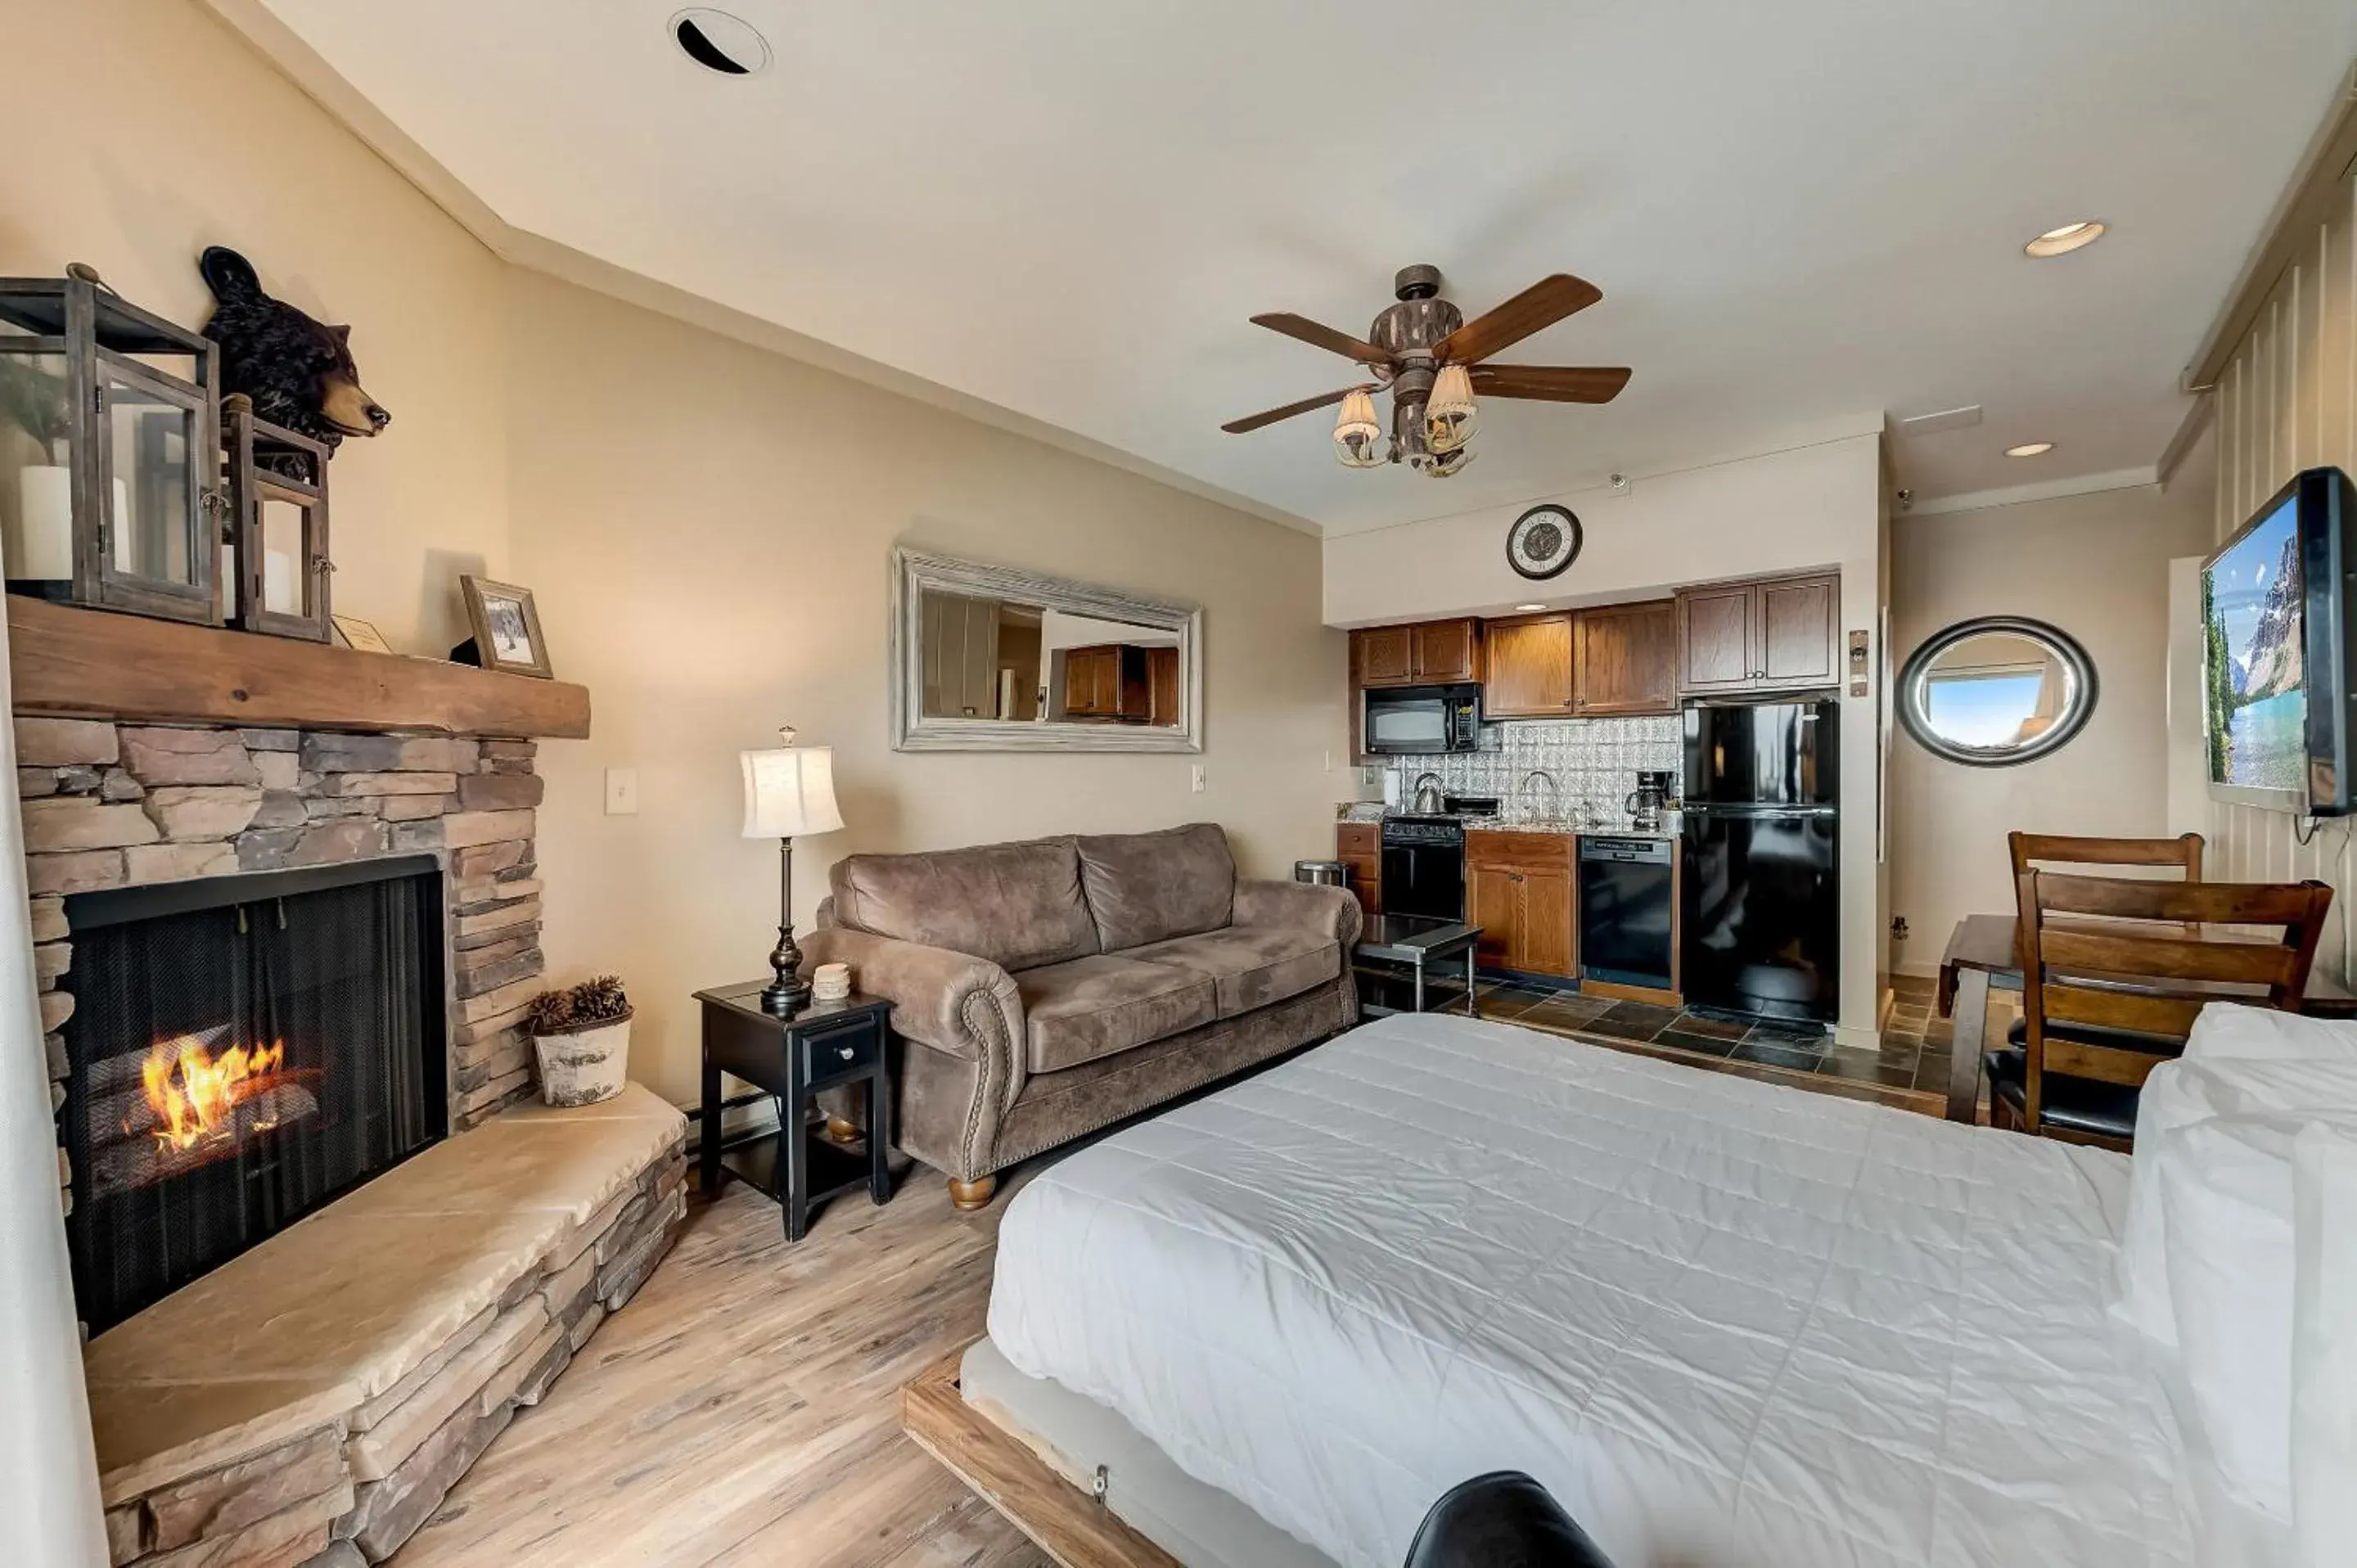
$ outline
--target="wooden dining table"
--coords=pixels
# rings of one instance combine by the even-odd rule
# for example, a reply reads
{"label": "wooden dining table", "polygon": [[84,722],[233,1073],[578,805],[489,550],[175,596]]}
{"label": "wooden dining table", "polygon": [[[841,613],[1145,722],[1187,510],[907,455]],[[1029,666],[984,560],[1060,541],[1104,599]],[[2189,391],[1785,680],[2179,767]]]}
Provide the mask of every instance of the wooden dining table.
{"label": "wooden dining table", "polygon": [[[1958,921],[1941,961],[1936,1002],[1941,1015],[1953,1020],[1947,1089],[1946,1119],[1966,1122],[1975,1122],[1989,996],[1992,988],[2019,993],[2024,980],[2015,949],[2016,918],[2013,914],[1968,915]],[[2257,1000],[2265,993],[2255,986],[2105,977],[2099,983],[2124,991],[2178,995],[2209,992],[2221,1000]],[[2357,1017],[2357,996],[2318,967],[2310,972],[2299,1011],[2311,1016]]]}

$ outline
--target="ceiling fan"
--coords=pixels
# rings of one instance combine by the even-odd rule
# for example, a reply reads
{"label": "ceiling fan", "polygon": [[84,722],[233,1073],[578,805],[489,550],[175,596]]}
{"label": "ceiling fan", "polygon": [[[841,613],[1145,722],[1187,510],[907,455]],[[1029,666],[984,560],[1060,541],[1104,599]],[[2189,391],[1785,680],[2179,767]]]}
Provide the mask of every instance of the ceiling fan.
{"label": "ceiling fan", "polygon": [[[1221,428],[1239,435],[1337,403],[1343,404],[1334,435],[1338,458],[1348,467],[1371,467],[1404,460],[1430,478],[1449,478],[1470,461],[1478,394],[1490,397],[1600,404],[1613,400],[1631,379],[1630,369],[1485,364],[1489,357],[1600,300],[1602,292],[1583,279],[1553,274],[1469,324],[1457,306],[1438,297],[1442,274],[1431,265],[1411,265],[1395,274],[1396,303],[1376,316],[1365,341],[1290,312],[1254,316],[1253,323],[1359,361],[1375,380],[1231,421]],[[1376,414],[1373,396],[1385,390],[1393,396],[1392,433],[1387,443]]]}

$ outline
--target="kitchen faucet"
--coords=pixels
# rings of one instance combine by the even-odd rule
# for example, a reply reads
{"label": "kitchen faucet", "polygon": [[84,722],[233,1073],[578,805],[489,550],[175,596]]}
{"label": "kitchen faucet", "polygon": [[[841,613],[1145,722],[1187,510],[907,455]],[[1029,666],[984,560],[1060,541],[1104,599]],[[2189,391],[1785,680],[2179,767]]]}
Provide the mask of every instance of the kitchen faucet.
{"label": "kitchen faucet", "polygon": [[1552,774],[1543,769],[1533,769],[1524,776],[1517,789],[1517,806],[1527,807],[1527,794],[1533,781],[1544,779],[1548,787],[1554,804],[1548,814],[1550,819],[1561,817],[1561,795],[1559,783]]}

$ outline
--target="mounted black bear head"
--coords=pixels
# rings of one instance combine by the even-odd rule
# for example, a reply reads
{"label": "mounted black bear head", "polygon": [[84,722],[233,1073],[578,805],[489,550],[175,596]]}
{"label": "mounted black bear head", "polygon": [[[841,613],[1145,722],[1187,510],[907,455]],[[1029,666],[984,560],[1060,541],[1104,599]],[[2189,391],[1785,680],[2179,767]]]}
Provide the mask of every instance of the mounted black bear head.
{"label": "mounted black bear head", "polygon": [[333,451],[344,436],[374,436],[391,422],[391,414],[362,390],[349,347],[350,326],[325,326],[296,307],[266,295],[251,263],[232,250],[214,245],[202,252],[199,267],[218,305],[203,332],[221,347],[221,394],[245,393],[261,419],[317,440]]}

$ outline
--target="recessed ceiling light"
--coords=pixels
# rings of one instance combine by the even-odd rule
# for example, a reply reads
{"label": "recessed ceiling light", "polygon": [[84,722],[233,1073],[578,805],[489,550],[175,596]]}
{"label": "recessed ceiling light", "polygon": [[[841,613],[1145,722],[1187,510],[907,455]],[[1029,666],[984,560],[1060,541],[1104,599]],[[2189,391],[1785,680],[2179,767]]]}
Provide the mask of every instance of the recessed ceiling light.
{"label": "recessed ceiling light", "polygon": [[2054,442],[2033,442],[2009,447],[2005,450],[2006,456],[2016,458],[2028,458],[2045,455],[2054,449]]}
{"label": "recessed ceiling light", "polygon": [[2024,249],[2028,255],[2037,258],[2050,258],[2069,253],[2093,242],[2105,233],[2107,226],[2103,221],[2090,220],[2075,222],[2045,231],[2028,242]]}
{"label": "recessed ceiling light", "polygon": [[1515,610],[1520,613],[1528,613],[1544,611],[1546,607],[1543,603],[1531,602],[1518,605],[1514,607]]}
{"label": "recessed ceiling light", "polygon": [[672,17],[670,27],[676,44],[693,61],[709,70],[728,76],[745,76],[759,71],[770,63],[771,52],[765,38],[748,23],[725,11],[700,6],[683,9]]}

